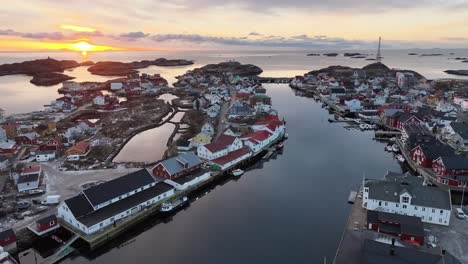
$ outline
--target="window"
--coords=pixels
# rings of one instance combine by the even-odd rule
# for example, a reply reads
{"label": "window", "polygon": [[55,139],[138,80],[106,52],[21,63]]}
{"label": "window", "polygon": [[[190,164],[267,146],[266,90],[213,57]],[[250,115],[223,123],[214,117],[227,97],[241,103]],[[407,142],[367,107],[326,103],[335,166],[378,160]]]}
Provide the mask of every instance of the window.
{"label": "window", "polygon": [[429,217],[429,221],[432,221],[432,217]]}
{"label": "window", "polygon": [[405,197],[407,196],[403,197],[402,198],[402,202],[405,203],[409,203],[409,197]]}
{"label": "window", "polygon": [[432,213],[435,213],[435,209],[432,209]]}
{"label": "window", "polygon": [[389,203],[385,202],[385,206],[389,205],[387,204]]}
{"label": "window", "polygon": [[381,204],[383,203],[379,201],[379,206],[383,205]]}
{"label": "window", "polygon": [[99,225],[101,228],[103,225],[102,221]]}
{"label": "window", "polygon": [[440,210],[440,214],[443,214],[443,210]]}
{"label": "window", "polygon": [[399,206],[398,202],[396,205],[397,209]]}
{"label": "window", "polygon": [[367,194],[369,190],[366,188],[365,191]]}
{"label": "window", "polygon": [[418,208],[417,205],[416,207],[415,205],[414,210],[416,210],[417,212]]}
{"label": "window", "polygon": [[426,208],[423,207],[422,210],[424,212]]}
{"label": "window", "polygon": [[405,209],[407,208],[407,205],[404,205],[402,206],[404,210]]}

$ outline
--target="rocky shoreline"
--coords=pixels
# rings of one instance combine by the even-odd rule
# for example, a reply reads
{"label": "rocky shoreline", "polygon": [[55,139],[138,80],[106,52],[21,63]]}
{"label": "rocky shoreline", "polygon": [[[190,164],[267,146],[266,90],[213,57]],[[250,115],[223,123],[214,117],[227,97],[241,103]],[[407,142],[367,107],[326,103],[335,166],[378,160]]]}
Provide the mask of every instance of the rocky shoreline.
{"label": "rocky shoreline", "polygon": [[128,63],[112,61],[104,61],[95,63],[94,65],[88,68],[88,71],[95,75],[110,76],[124,76],[138,72],[137,69],[145,68],[151,66],[159,66],[166,67],[181,66],[185,66],[194,64],[194,62],[189,60],[181,59],[169,60],[164,58],[160,58],[155,60],[147,60],[130,62]]}

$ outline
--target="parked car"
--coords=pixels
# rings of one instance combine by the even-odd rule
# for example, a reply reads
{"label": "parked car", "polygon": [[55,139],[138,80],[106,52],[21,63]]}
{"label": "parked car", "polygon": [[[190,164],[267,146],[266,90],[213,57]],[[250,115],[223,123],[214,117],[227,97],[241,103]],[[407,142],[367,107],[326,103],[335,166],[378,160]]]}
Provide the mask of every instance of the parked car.
{"label": "parked car", "polygon": [[467,217],[463,210],[461,209],[463,208],[456,208],[456,211],[455,211],[457,218],[462,219],[468,218]]}
{"label": "parked car", "polygon": [[27,201],[18,201],[16,204],[17,209],[26,209],[30,207],[32,205]]}

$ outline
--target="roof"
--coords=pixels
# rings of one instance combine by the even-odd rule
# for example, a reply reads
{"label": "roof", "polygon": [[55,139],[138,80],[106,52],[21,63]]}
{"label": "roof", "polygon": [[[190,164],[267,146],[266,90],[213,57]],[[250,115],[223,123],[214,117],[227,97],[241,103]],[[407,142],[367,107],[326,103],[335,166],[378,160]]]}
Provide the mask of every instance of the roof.
{"label": "roof", "polygon": [[70,149],[76,149],[84,153],[90,145],[89,142],[83,141],[81,141],[76,144]]}
{"label": "roof", "polygon": [[90,188],[83,191],[87,198],[93,206],[96,206],[117,197],[130,192],[138,189],[151,183],[155,183],[155,180],[149,172],[145,168],[140,170],[115,179],[96,186]]}
{"label": "roof", "polygon": [[444,165],[446,169],[455,170],[468,170],[468,158],[467,158],[463,156],[458,155],[454,156],[442,156],[441,158]]}
{"label": "roof", "polygon": [[39,173],[40,173],[42,169],[41,166],[28,166],[30,167],[26,167],[22,169],[22,174]]}
{"label": "roof", "polygon": [[[367,213],[367,223],[377,223],[385,229],[388,225],[389,228],[394,227],[395,229],[394,231],[399,234],[408,234],[423,237],[425,236],[422,220],[419,217],[403,215],[391,213],[376,211],[372,211],[368,210]],[[395,223],[393,225],[388,222]]]}
{"label": "roof", "polygon": [[463,139],[468,139],[468,122],[451,122],[450,125],[455,132],[456,133],[460,135]]}
{"label": "roof", "polygon": [[450,156],[454,155],[454,150],[450,146],[439,144],[433,143],[435,142],[431,142],[429,143],[423,143],[418,145],[422,150],[426,158],[433,160],[434,160],[442,156]]}
{"label": "roof", "polygon": [[443,264],[441,263],[449,264],[447,263],[453,264],[462,263],[457,260],[450,254],[442,255],[436,255],[420,251],[412,248],[408,248],[396,246],[384,243],[366,239],[363,247],[362,264],[399,264],[420,263]]}
{"label": "roof", "polygon": [[163,182],[160,182],[147,189],[113,203],[100,209],[93,211],[88,214],[83,216],[78,220],[83,224],[88,227],[90,227],[118,214],[134,207],[149,200],[169,191],[175,188],[170,185]]}
{"label": "roof", "polygon": [[393,116],[398,113],[403,112],[405,112],[401,109],[384,109],[383,111],[385,116],[389,116],[389,117]]}
{"label": "roof", "polygon": [[384,180],[364,179],[364,186],[369,188],[369,199],[399,203],[400,201],[400,194],[405,191],[411,195],[411,205],[416,206],[421,206],[442,209],[451,210],[450,193],[438,188],[427,186],[423,186],[423,179],[418,177],[405,175],[396,173],[387,173]]}
{"label": "roof", "polygon": [[77,219],[93,211],[94,210],[92,206],[89,202],[86,197],[82,192],[78,195],[73,197],[66,200],[65,199],[65,203],[72,213]]}
{"label": "roof", "polygon": [[16,237],[15,232],[10,228],[11,229],[7,229],[0,232],[0,240],[5,240],[9,238]]}
{"label": "roof", "polygon": [[[257,141],[263,141],[267,139],[272,135],[269,131],[264,130],[260,130],[249,134],[242,137],[242,139],[253,139]],[[273,132],[275,130],[274,128]]]}
{"label": "roof", "polygon": [[226,148],[233,143],[236,139],[236,137],[224,134],[222,134],[218,139],[213,142],[209,144],[204,145],[210,152],[214,153],[222,150]]}
{"label": "roof", "polygon": [[427,126],[420,124],[409,124],[404,127],[404,130],[408,136],[431,136],[432,134],[429,130]]}
{"label": "roof", "polygon": [[52,221],[56,220],[57,218],[55,214],[53,214],[48,216],[47,216],[40,219],[35,222],[38,224],[47,224],[51,222]]}
{"label": "roof", "polygon": [[[177,174],[185,170],[192,168],[201,164],[203,164],[202,163],[201,159],[196,156],[193,152],[188,152],[179,155],[175,157],[162,161],[158,164],[162,164],[168,173],[171,175]],[[183,163],[187,165],[187,167],[184,167]]]}
{"label": "roof", "polygon": [[6,157],[6,156],[0,155],[0,162],[4,162],[5,161],[9,159]]}
{"label": "roof", "polygon": [[244,148],[239,149],[228,153],[228,155],[223,156],[219,158],[212,160],[211,162],[222,166],[247,154],[250,153],[250,149],[244,147]]}
{"label": "roof", "polygon": [[39,179],[39,173],[32,173],[34,174],[20,175],[17,181],[17,184],[28,183],[33,182],[37,182]]}

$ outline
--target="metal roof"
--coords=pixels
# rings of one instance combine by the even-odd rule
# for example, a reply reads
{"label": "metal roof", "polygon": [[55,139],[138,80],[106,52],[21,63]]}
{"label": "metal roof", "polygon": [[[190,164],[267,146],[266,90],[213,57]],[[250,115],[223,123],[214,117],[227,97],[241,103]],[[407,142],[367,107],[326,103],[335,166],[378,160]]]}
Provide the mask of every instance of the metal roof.
{"label": "metal roof", "polygon": [[[176,174],[188,169],[199,165],[203,163],[202,162],[193,152],[188,152],[186,153],[180,154],[180,155],[160,162],[164,167],[169,174],[172,175]],[[187,167],[183,167],[185,166],[182,164],[186,164]]]}

